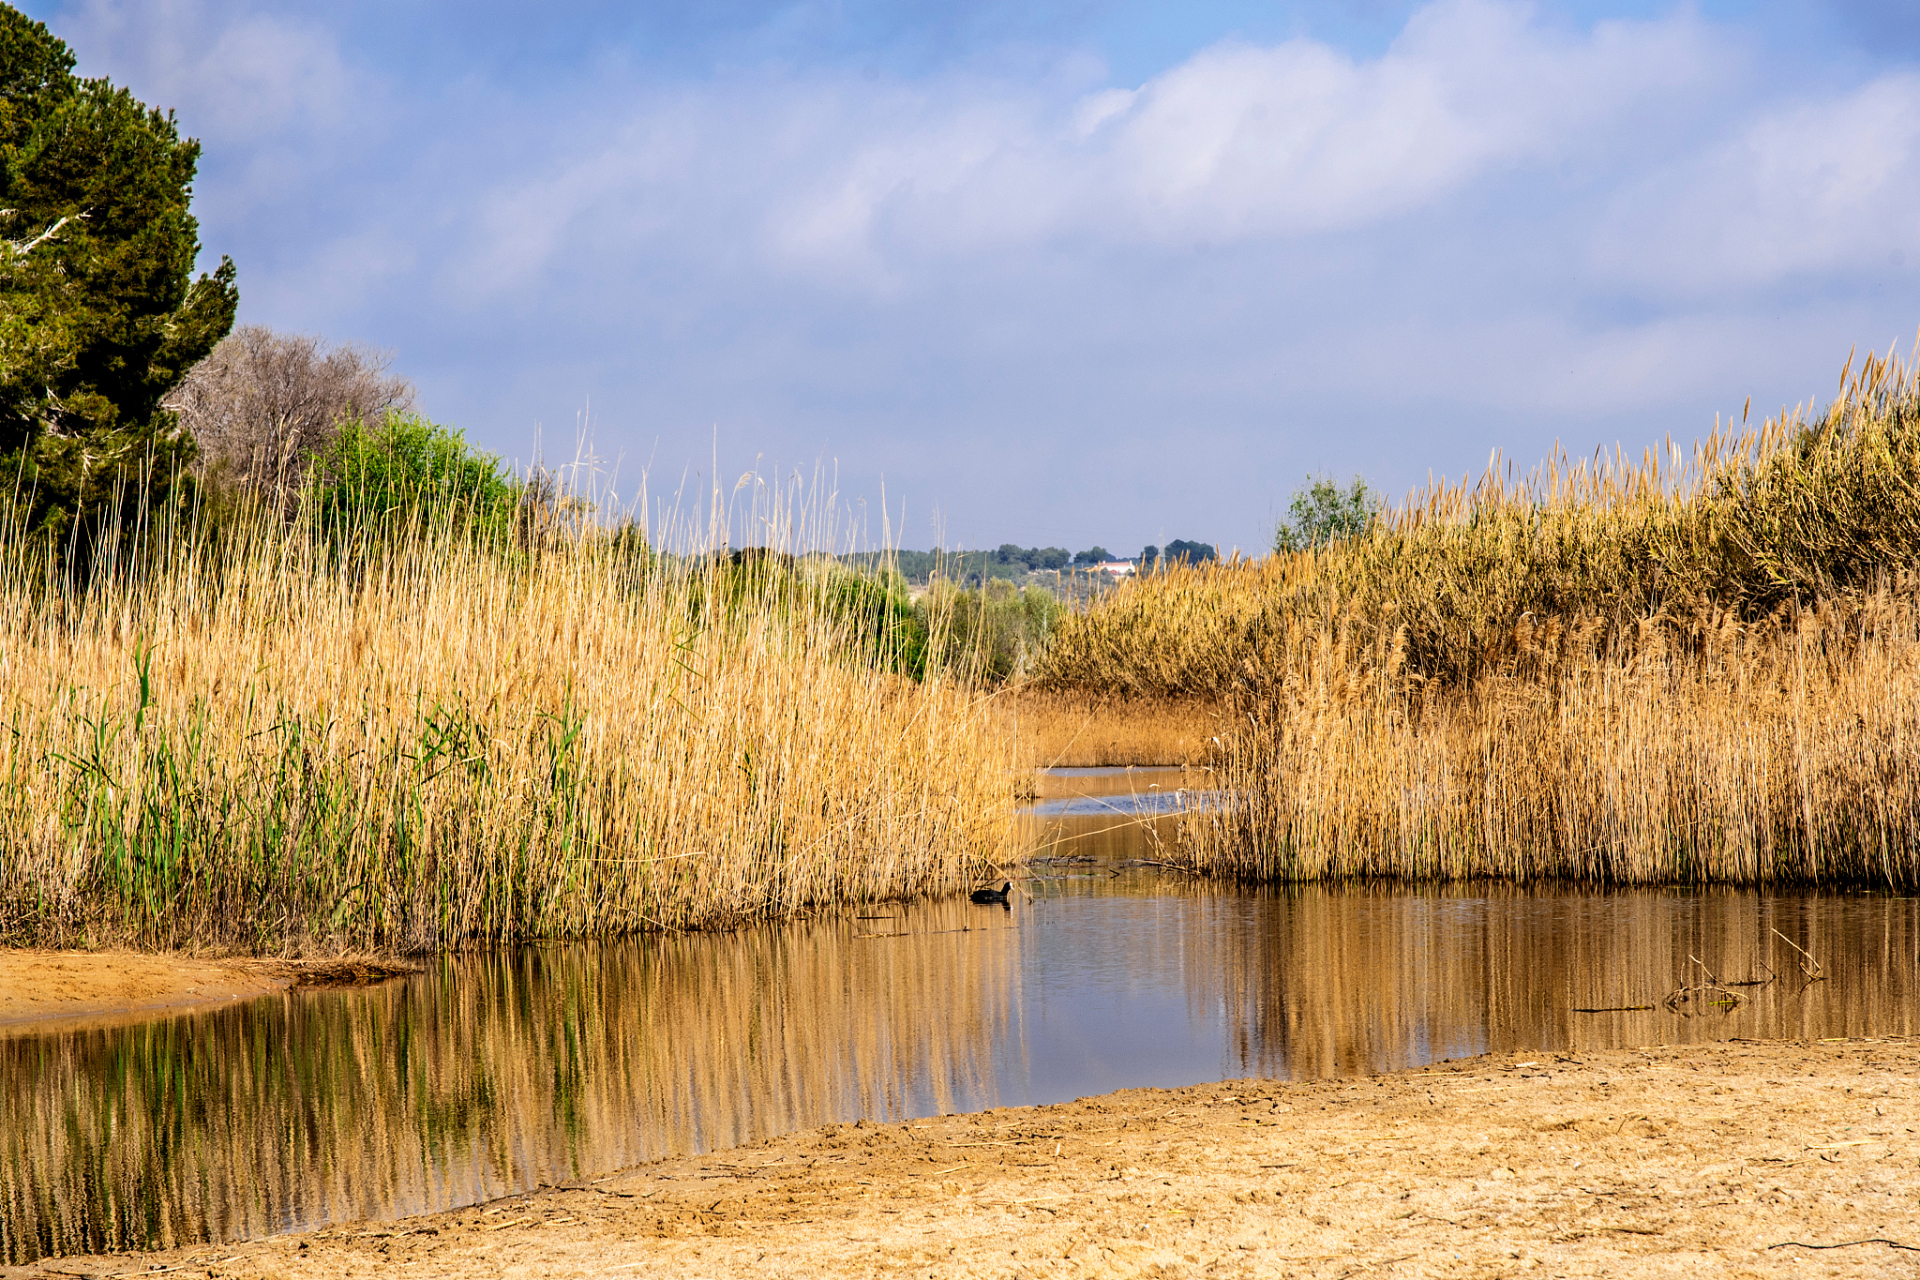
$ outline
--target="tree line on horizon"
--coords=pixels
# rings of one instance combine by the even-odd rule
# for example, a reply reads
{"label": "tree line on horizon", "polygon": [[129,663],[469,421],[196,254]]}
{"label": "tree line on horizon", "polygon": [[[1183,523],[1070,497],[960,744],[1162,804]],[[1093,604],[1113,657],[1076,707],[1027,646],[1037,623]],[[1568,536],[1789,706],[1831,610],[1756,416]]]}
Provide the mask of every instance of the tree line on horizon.
{"label": "tree line on horizon", "polygon": [[[975,587],[995,580],[1016,581],[1036,572],[1092,571],[1119,558],[1100,545],[1073,554],[1060,547],[1023,548],[1009,542],[991,551],[889,549],[851,553],[836,557],[844,564],[896,571],[911,583],[924,584],[937,579]],[[1201,563],[1218,558],[1215,546],[1195,541],[1175,540],[1163,548],[1149,544],[1133,562],[1141,573],[1177,563]]]}

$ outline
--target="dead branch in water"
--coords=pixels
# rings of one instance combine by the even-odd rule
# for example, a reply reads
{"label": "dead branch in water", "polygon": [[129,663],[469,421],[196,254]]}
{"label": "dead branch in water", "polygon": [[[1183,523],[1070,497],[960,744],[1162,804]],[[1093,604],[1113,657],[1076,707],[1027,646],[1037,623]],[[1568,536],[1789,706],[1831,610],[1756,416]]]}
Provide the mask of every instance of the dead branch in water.
{"label": "dead branch in water", "polygon": [[1763,960],[1759,960],[1756,956],[1756,961],[1763,967],[1769,969],[1767,978],[1750,977],[1744,980],[1729,981],[1724,985],[1737,987],[1746,986],[1766,986],[1778,980],[1778,974]]}
{"label": "dead branch in water", "polygon": [[1775,927],[1772,932],[1794,950],[1798,953],[1800,969],[1810,982],[1825,980],[1823,968],[1813,956],[1788,938]]}
{"label": "dead branch in water", "polygon": [[1683,1016],[1691,1016],[1710,1007],[1730,1009],[1744,1002],[1744,997],[1722,982],[1702,961],[1690,954],[1688,959],[1705,975],[1705,982],[1682,986],[1669,993],[1663,1002],[1668,1009]]}

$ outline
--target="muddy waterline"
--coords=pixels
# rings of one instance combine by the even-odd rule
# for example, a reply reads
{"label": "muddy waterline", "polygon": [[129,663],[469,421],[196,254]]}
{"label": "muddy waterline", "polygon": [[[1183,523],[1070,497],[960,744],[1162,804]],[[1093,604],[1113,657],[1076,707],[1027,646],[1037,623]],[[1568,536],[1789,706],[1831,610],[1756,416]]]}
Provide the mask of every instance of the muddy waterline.
{"label": "muddy waterline", "polygon": [[[1152,865],[1155,816],[1205,788],[1202,773],[1068,770],[1044,780],[1034,821],[1053,858],[1021,873],[1010,909],[954,901],[879,907],[744,932],[442,959],[422,975],[370,989],[286,993],[231,1007],[124,1027],[0,1038],[0,1260],[254,1236],[332,1220],[422,1212],[837,1120],[902,1118],[1240,1077],[1318,1078],[1384,1071],[1488,1051],[1576,1049],[1753,1038],[1920,1033],[1920,900],[1886,896],[1647,891],[1608,894],[1498,887],[1249,891],[1196,883]],[[1741,998],[1674,1013],[1663,997],[1702,973],[1693,956]],[[1777,930],[1818,958],[1827,979],[1809,984]]]}

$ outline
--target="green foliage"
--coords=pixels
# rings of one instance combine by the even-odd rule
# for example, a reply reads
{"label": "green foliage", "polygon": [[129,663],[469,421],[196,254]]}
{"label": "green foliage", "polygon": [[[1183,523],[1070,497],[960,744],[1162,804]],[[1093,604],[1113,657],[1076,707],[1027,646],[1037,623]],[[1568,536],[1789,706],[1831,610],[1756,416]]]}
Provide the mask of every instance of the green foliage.
{"label": "green foliage", "polygon": [[460,432],[433,423],[416,414],[390,413],[378,424],[348,423],[317,458],[307,504],[321,528],[338,533],[393,530],[415,520],[446,521],[475,532],[505,539],[512,535],[522,491],[502,470],[498,457],[471,449]]}
{"label": "green foliage", "polygon": [[833,612],[854,622],[854,633],[861,638],[866,657],[882,668],[920,680],[926,678],[931,651],[929,625],[925,613],[916,609],[906,581],[897,571],[868,573],[832,571],[828,580],[827,599]]}
{"label": "green foliage", "polygon": [[[1020,588],[1003,578],[991,578],[974,590],[943,583],[915,600],[904,575],[890,568],[853,569],[829,564],[822,579],[797,570],[789,557],[780,576],[792,585],[769,592],[765,582],[746,595],[755,608],[794,597],[807,581],[824,582],[822,597],[831,615],[852,622],[862,658],[878,668],[921,680],[940,675],[972,684],[998,684],[1025,674],[1033,666],[1065,609],[1049,591],[1036,587]],[[737,581],[754,570],[734,560],[729,577]]]}
{"label": "green foliage", "polygon": [[1315,478],[1295,492],[1289,507],[1289,519],[1277,528],[1274,544],[1275,551],[1283,553],[1304,550],[1358,536],[1372,523],[1383,503],[1357,475],[1345,491],[1326,478]]}
{"label": "green foliage", "polygon": [[944,668],[974,682],[996,684],[1027,674],[1065,610],[1050,592],[1038,587],[1017,588],[1007,581],[987,581],[978,591],[947,588],[930,593],[919,605],[934,644],[933,658]]}
{"label": "green foliage", "polygon": [[77,518],[86,527],[132,481],[163,491],[183,469],[193,448],[160,401],[230,330],[238,300],[231,261],[195,281],[190,274],[199,250],[197,223],[188,210],[199,144],[179,137],[173,116],[152,110],[105,80],[75,78],[73,54],[41,24],[0,3],[0,294],[0,468],[33,496],[23,522],[64,538]]}
{"label": "green foliage", "polygon": [[[1075,554],[1062,547],[1023,547],[1008,542],[991,551],[919,551],[892,549],[882,551],[853,553],[839,557],[840,563],[861,569],[898,571],[910,582],[923,585],[938,580],[977,588],[993,581],[1018,582],[1030,573],[1081,570],[1116,558],[1106,548],[1097,545]],[[1213,548],[1190,544],[1210,558]]]}
{"label": "green foliage", "polygon": [[992,562],[996,565],[1015,567],[1023,571],[1063,569],[1075,559],[1064,547],[1044,547],[1023,548],[1010,543],[1000,546],[992,555]]}
{"label": "green foliage", "polygon": [[1072,566],[1074,555],[1060,546],[1025,548],[1009,543],[991,551],[920,551],[896,549],[853,553],[839,557],[840,563],[865,570],[896,570],[912,583],[925,584],[935,580],[977,586],[992,580],[1018,580],[1035,571],[1060,571]]}

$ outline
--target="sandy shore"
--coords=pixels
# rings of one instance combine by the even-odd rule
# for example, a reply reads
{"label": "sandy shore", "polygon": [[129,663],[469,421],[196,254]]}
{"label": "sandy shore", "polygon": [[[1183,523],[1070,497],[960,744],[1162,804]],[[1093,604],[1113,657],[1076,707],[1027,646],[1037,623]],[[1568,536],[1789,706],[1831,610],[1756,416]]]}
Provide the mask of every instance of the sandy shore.
{"label": "sandy shore", "polygon": [[89,952],[0,949],[0,1034],[37,1033],[64,1027],[124,1023],[203,1006],[253,998],[289,987],[375,980],[405,969],[389,962],[357,960],[273,960],[242,958],[210,958],[109,951]]}
{"label": "sandy shore", "polygon": [[126,1276],[162,1267],[217,1277],[500,1276],[796,1277],[827,1276],[1711,1276],[1910,1275],[1920,1270],[1920,1042],[1854,1040],[1481,1058],[1391,1076],[1310,1084],[1246,1081],[1176,1090],[1136,1090],[1064,1104],[886,1125],[834,1126],[464,1210],[164,1254],[60,1259],[11,1275]]}

